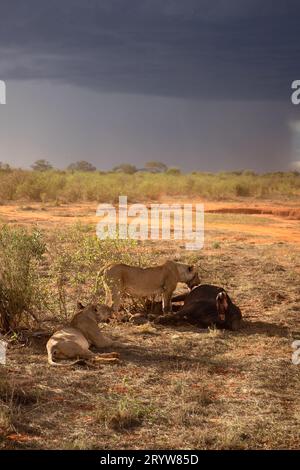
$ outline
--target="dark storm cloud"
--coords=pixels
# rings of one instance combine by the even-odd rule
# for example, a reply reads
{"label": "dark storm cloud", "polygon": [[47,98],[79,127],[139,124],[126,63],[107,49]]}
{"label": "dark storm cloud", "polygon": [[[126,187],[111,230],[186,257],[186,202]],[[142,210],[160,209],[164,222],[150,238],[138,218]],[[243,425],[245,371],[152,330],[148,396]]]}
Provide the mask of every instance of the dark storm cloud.
{"label": "dark storm cloud", "polygon": [[296,0],[276,0],[153,0],[54,0],[50,1],[32,0],[6,1],[0,2],[0,75],[2,79],[45,79],[65,82],[103,91],[134,92],[149,94],[222,99],[289,99],[291,80],[299,78],[300,30],[300,3]]}

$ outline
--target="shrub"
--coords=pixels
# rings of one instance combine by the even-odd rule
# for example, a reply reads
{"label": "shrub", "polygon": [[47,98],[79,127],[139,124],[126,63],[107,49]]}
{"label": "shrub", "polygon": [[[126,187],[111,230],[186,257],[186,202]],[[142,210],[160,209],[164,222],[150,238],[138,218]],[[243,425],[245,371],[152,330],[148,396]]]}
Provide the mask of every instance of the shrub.
{"label": "shrub", "polygon": [[251,195],[250,186],[245,183],[237,183],[235,189],[236,191],[236,195],[242,197],[247,197]]}
{"label": "shrub", "polygon": [[179,175],[181,174],[181,170],[179,168],[175,167],[170,167],[166,172],[167,174],[172,175]]}
{"label": "shrub", "polygon": [[43,295],[38,282],[39,275],[38,268],[42,261],[45,250],[45,246],[40,232],[36,229],[30,233],[23,228],[15,227],[9,227],[5,225],[0,229],[0,329],[6,332],[16,327],[21,319],[22,314],[35,316],[35,310],[39,310],[43,301]]}
{"label": "shrub", "polygon": [[50,240],[48,249],[49,257],[49,266],[47,284],[48,291],[47,302],[47,309],[64,320],[68,320],[73,315],[77,300],[87,303],[103,299],[102,271],[104,267],[113,262],[132,262],[131,248],[133,249],[136,244],[134,241],[126,240],[111,240],[113,239],[102,240],[98,239],[94,233],[90,233],[86,226],[76,224],[75,226],[56,232],[55,236]]}
{"label": "shrub", "polygon": [[0,329],[4,332],[12,331],[25,325],[31,326],[32,319],[39,322],[48,320],[46,313],[51,313],[51,318],[56,318],[63,321],[68,321],[73,314],[78,300],[87,303],[104,300],[103,277],[103,268],[112,263],[117,262],[139,265],[147,265],[150,261],[150,254],[136,253],[137,243],[133,240],[123,240],[113,239],[99,240],[89,227],[78,224],[50,234],[46,244],[41,233],[36,228],[31,232],[19,227],[11,227],[4,225],[0,230]]}

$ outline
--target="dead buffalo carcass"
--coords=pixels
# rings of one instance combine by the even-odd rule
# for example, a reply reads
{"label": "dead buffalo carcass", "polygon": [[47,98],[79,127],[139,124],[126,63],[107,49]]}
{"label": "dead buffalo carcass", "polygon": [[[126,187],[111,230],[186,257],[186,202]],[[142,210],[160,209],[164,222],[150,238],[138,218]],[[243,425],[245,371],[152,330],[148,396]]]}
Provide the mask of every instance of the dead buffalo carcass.
{"label": "dead buffalo carcass", "polygon": [[219,328],[233,330],[235,331],[241,328],[242,320],[242,315],[239,307],[234,304],[225,290],[220,287],[212,285],[200,285],[192,290],[188,293],[177,296],[172,299],[172,302],[184,301],[184,305],[177,312],[165,315],[158,316],[155,320],[156,323],[167,324],[174,324],[186,321],[191,324],[195,324],[201,327],[206,327],[214,325]]}

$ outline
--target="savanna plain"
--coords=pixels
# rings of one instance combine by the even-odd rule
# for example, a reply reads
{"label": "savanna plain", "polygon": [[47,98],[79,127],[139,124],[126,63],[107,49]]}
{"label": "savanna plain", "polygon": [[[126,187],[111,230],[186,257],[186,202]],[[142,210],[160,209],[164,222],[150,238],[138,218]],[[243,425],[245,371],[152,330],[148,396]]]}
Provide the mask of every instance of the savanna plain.
{"label": "savanna plain", "polygon": [[[0,449],[296,449],[300,447],[300,366],[292,363],[292,342],[300,337],[300,206],[300,175],[273,175],[266,182],[252,175],[217,178],[190,176],[194,189],[189,191],[184,175],[174,176],[168,180],[169,190],[162,192],[160,175],[142,176],[100,176],[92,183],[99,192],[94,199],[74,184],[90,176],[71,175],[69,184],[53,190],[38,182],[46,176],[29,174],[24,175],[6,175],[6,185],[10,178],[22,178],[21,184],[11,184],[19,193],[2,193],[0,209],[0,314],[3,337],[8,344],[6,365],[0,365]],[[115,350],[121,354],[118,364],[84,364],[66,368],[51,367],[47,363],[45,344],[52,333],[68,322],[74,313],[77,302],[103,301],[103,289],[97,271],[108,263],[121,262],[148,267],[174,258],[197,266],[202,283],[210,283],[224,287],[243,311],[243,328],[234,332],[212,328],[204,330],[191,325],[165,326],[148,323],[140,325],[115,320],[100,327],[121,344]],[[95,236],[97,202],[115,202],[121,182],[124,186],[121,193],[140,184],[139,194],[131,190],[130,202],[205,202],[205,242],[202,251],[186,251],[183,242],[99,240]],[[127,298],[124,307],[127,312],[140,312],[144,307],[142,302]],[[112,195],[100,192],[110,190],[111,178],[119,178]],[[58,174],[50,177],[59,181],[66,176]],[[206,192],[214,186],[213,193]]]}

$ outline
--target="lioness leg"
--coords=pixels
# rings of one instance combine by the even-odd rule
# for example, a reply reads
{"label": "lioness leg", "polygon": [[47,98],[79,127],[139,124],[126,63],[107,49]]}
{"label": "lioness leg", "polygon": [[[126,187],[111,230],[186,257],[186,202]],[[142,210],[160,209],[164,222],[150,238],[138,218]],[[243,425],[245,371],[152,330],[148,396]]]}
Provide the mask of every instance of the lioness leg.
{"label": "lioness leg", "polygon": [[170,291],[164,291],[164,292],[162,296],[162,307],[163,313],[173,312],[172,311],[172,303],[171,301],[173,290],[168,290]]}
{"label": "lioness leg", "polygon": [[112,353],[104,353],[98,354],[94,357],[93,361],[100,362],[104,362],[115,363],[119,362],[119,357],[120,357],[119,353],[115,352],[110,352]]}
{"label": "lioness leg", "polygon": [[102,355],[98,355],[93,358],[93,362],[110,363],[119,363],[119,358],[117,357],[103,357]]}
{"label": "lioness leg", "polygon": [[106,348],[112,345],[113,343],[113,341],[109,338],[103,335],[103,334],[99,329],[89,333],[89,341],[97,348]]}
{"label": "lioness leg", "polygon": [[117,352],[111,352],[109,353],[105,353],[97,354],[97,357],[110,358],[119,358],[120,356],[121,355]]}
{"label": "lioness leg", "polygon": [[121,294],[122,290],[121,290],[120,286],[116,285],[111,288],[111,294],[112,304],[110,305],[112,308],[114,313],[118,312],[120,306],[121,300]]}
{"label": "lioness leg", "polygon": [[112,307],[113,302],[112,299],[111,289],[110,288],[106,282],[104,282],[105,293],[106,295],[105,300],[105,304],[109,306],[110,307]]}
{"label": "lioness leg", "polygon": [[58,344],[55,349],[55,355],[54,353],[55,358],[60,359],[72,359],[76,358],[89,359],[93,358],[95,355],[93,352],[88,349],[86,349],[79,345],[75,343]]}
{"label": "lioness leg", "polygon": [[122,290],[120,281],[119,281],[112,279],[108,279],[104,281],[105,294],[106,292],[105,304],[109,306],[110,307],[112,307],[114,312],[117,312],[120,304],[120,299]]}

